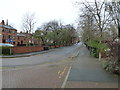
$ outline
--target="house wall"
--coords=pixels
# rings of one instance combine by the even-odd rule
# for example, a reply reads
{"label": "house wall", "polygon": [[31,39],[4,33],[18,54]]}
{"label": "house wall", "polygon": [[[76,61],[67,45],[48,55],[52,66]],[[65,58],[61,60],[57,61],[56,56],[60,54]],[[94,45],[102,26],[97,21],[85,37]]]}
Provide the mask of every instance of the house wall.
{"label": "house wall", "polygon": [[[22,44],[30,44],[31,43],[35,44],[39,44],[42,42],[40,40],[33,38],[32,34],[30,34],[27,32],[23,32],[17,33],[17,30],[7,24],[6,25],[3,19],[2,22],[0,24],[0,43],[10,43],[8,41],[10,37],[13,41],[13,42],[9,44],[13,44],[14,46],[21,45],[22,47]],[[25,36],[20,36],[16,34],[22,34]]]}

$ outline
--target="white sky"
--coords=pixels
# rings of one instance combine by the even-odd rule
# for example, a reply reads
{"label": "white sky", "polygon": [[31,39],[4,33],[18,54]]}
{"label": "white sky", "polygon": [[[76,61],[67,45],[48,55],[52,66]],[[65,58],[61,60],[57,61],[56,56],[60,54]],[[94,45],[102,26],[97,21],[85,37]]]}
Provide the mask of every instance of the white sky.
{"label": "white sky", "polygon": [[65,24],[75,24],[76,22],[77,16],[78,18],[78,13],[77,9],[74,4],[76,2],[74,1],[79,1],[77,0],[0,0],[0,23],[3,18],[6,21],[7,18],[9,22],[9,24],[13,24],[14,27],[19,31],[21,31],[21,26],[22,18],[25,13],[29,11],[29,12],[33,13],[34,11],[36,19],[37,20],[36,27],[36,28],[40,26],[42,25],[40,24],[47,22],[51,20],[60,20]]}

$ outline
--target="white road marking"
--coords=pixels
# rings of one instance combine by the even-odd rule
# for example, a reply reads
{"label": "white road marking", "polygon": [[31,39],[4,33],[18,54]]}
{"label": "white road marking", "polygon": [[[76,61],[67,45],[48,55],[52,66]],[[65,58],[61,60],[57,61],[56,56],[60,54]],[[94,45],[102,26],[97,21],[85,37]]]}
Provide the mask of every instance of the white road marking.
{"label": "white road marking", "polygon": [[66,76],[61,87],[61,88],[65,88],[65,86],[67,82],[67,80],[71,70],[71,67],[70,67]]}

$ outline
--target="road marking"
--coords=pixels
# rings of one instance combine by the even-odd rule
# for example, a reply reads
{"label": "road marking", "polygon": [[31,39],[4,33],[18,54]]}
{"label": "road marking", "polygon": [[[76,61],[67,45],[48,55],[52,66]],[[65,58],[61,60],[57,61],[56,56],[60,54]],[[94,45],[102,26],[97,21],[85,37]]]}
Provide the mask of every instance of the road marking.
{"label": "road marking", "polygon": [[62,72],[59,70],[58,73],[58,75]]}
{"label": "road marking", "polygon": [[67,82],[68,77],[70,73],[72,67],[70,67],[67,74],[61,87],[61,88],[65,88],[65,86]]}

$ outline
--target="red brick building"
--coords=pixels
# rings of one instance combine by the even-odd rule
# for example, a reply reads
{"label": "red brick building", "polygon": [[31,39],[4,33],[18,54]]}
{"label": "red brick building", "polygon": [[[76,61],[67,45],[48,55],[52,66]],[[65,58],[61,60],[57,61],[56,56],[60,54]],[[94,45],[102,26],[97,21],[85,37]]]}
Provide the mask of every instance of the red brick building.
{"label": "red brick building", "polygon": [[[11,26],[10,25],[9,26],[7,21],[6,25],[3,19],[2,22],[0,24],[0,43],[7,43],[13,44],[15,46],[25,46],[29,44],[39,44],[40,42],[40,40],[33,38],[33,35],[28,33],[29,32],[23,32],[17,33],[17,30]],[[12,39],[12,42],[10,43],[9,40],[10,39]]]}
{"label": "red brick building", "polygon": [[18,44],[16,45],[21,46],[25,46],[31,43],[33,43],[32,34],[28,34],[28,32],[25,33],[21,32],[19,33],[17,33],[17,40]]}
{"label": "red brick building", "polygon": [[17,42],[17,30],[11,26],[6,23],[6,25],[3,19],[2,22],[0,24],[0,43],[9,43],[9,41],[7,40],[12,39],[14,41],[10,44],[12,44],[16,46],[17,44],[16,40]]}

